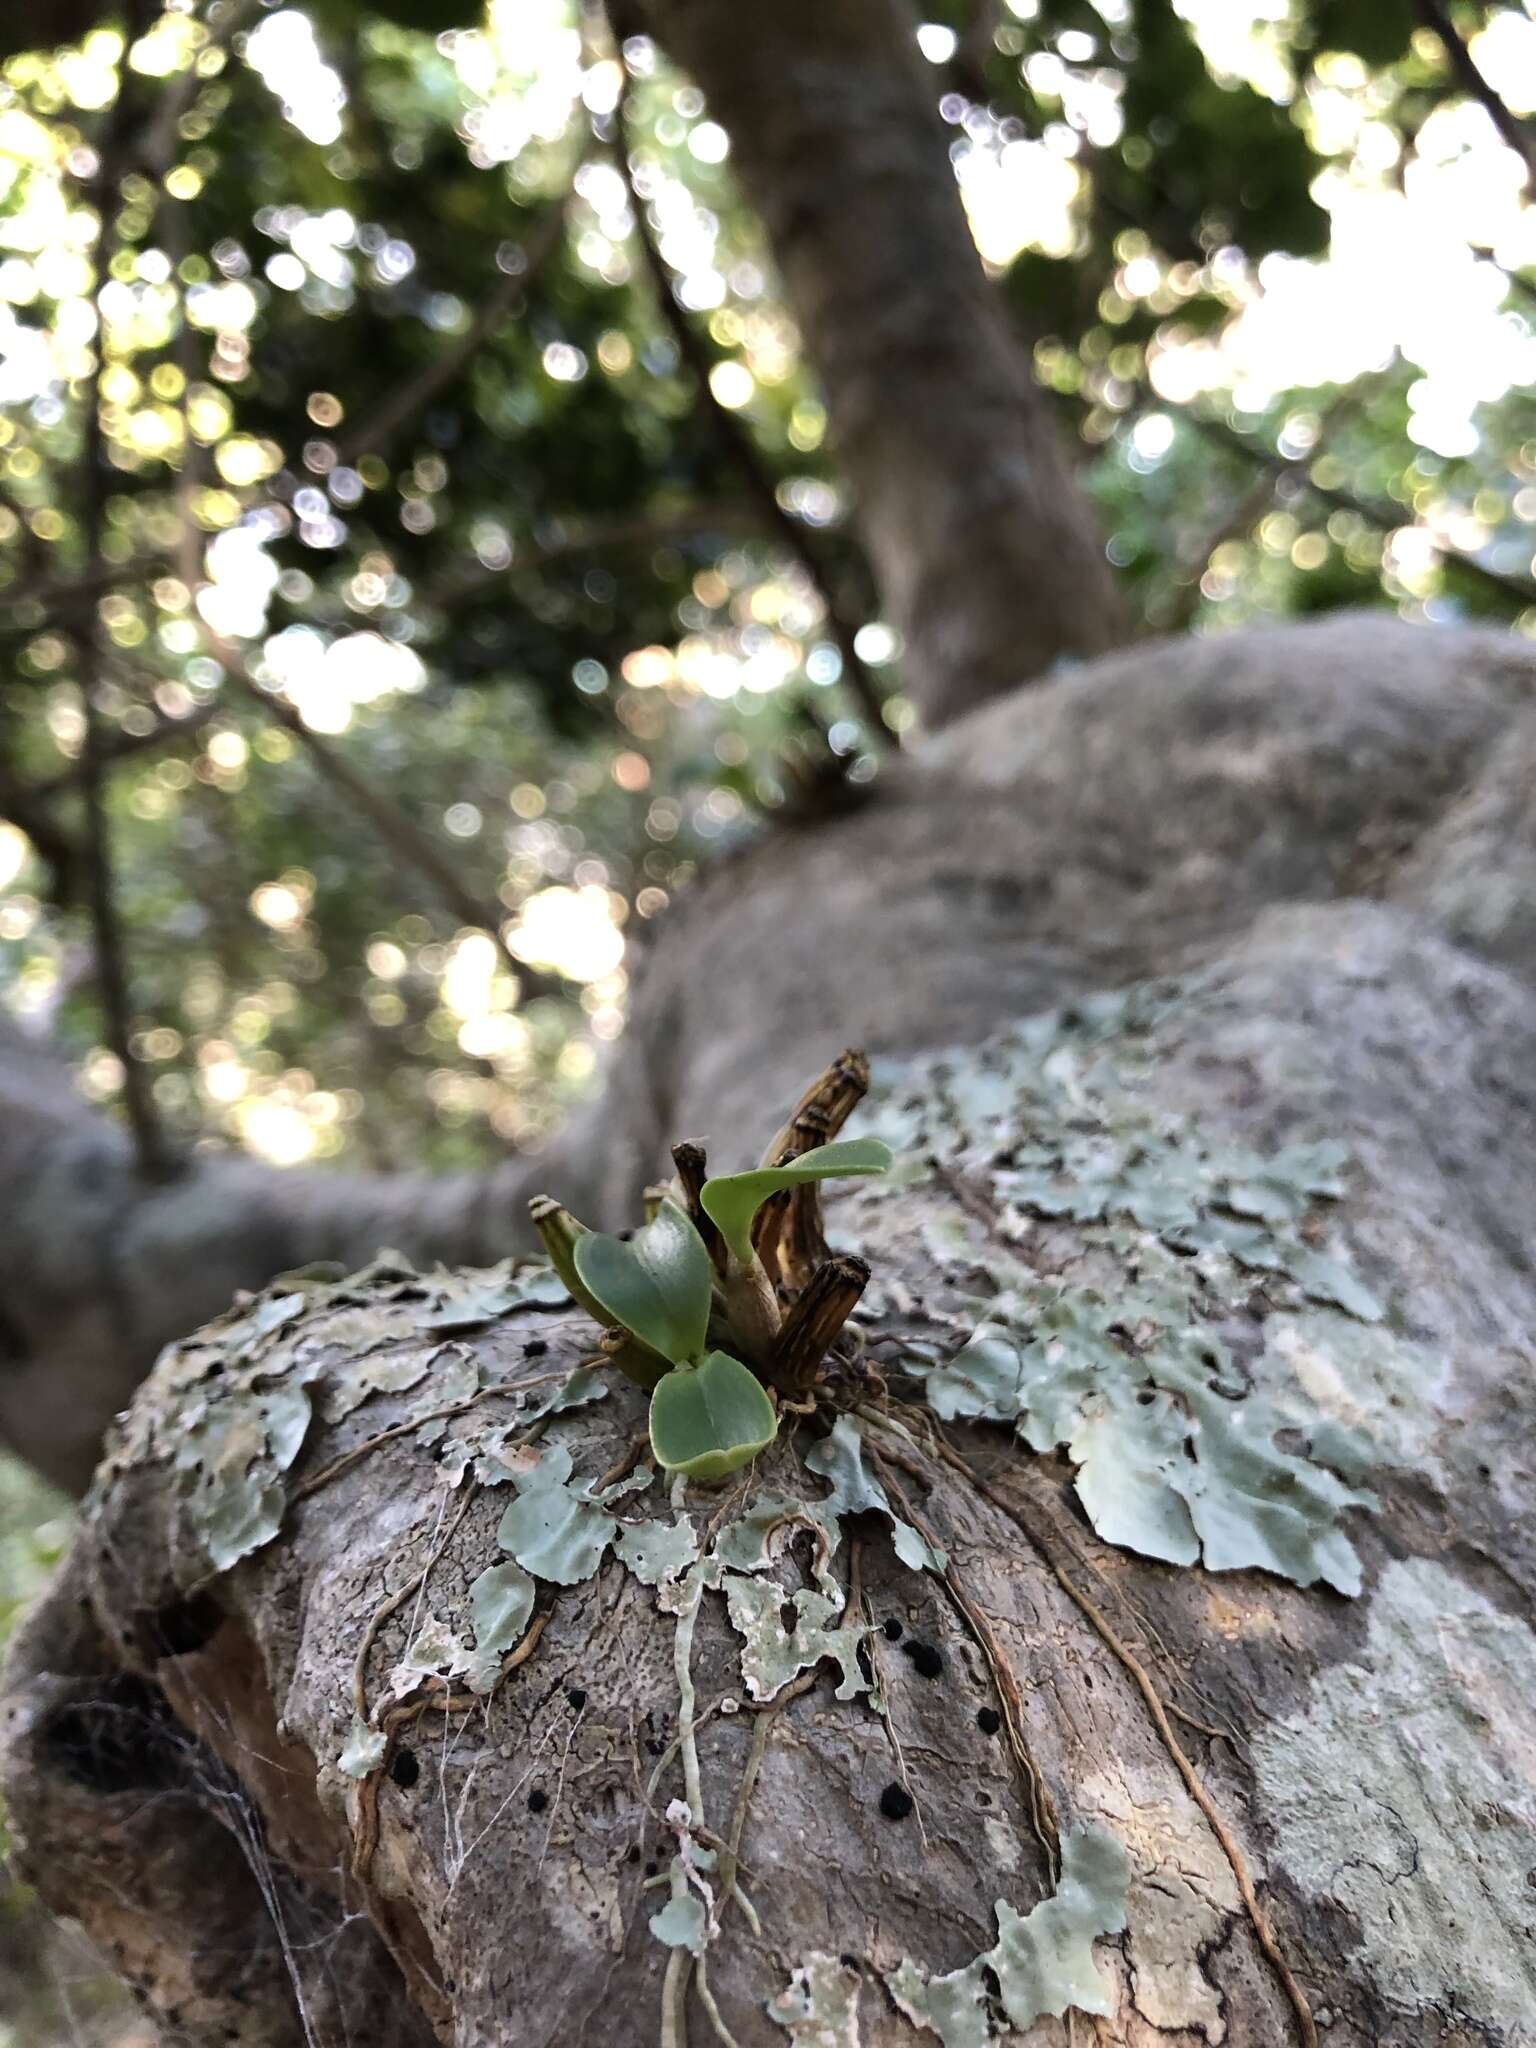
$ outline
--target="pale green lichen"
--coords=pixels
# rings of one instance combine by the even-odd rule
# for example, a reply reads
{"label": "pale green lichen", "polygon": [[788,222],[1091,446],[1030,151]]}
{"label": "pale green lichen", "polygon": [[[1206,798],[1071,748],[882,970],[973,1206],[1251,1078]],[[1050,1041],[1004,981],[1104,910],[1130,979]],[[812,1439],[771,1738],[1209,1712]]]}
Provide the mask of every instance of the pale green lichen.
{"label": "pale green lichen", "polygon": [[[958,1277],[985,1272],[993,1283],[969,1342],[946,1360],[913,1352],[908,1363],[937,1415],[1007,1423],[1036,1451],[1067,1448],[1082,1503],[1101,1537],[1159,1559],[1220,1570],[1261,1567],[1306,1585],[1321,1580],[1348,1594],[1359,1590],[1360,1564],[1342,1524],[1347,1510],[1373,1505],[1357,1484],[1372,1455],[1363,1438],[1330,1427],[1289,1385],[1280,1400],[1260,1395],[1226,1333],[1259,1328],[1249,1310],[1256,1286],[1265,1290],[1271,1353],[1288,1317],[1330,1321],[1342,1346],[1382,1319],[1382,1306],[1343,1256],[1318,1246],[1326,1206],[1345,1195],[1345,1154],[1329,1140],[1290,1143],[1265,1154],[1147,1105],[1136,1086],[1157,1057],[1156,1034],[1185,1013],[1200,991],[1160,983],[1033,1019],[963,1062],[924,1062],[875,1114],[875,1126],[948,1159],[994,1203],[996,1232],[983,1242],[967,1215],[930,1218],[929,1245],[941,1270]],[[1053,1230],[1049,1276],[1033,1272],[1023,1255],[1042,1230]],[[1304,1446],[1280,1449],[1279,1430],[1296,1429]],[[942,1106],[942,1130],[922,1124],[936,1098]],[[1397,1341],[1383,1330],[1371,1340],[1387,1352]]]}
{"label": "pale green lichen", "polygon": [[[121,1463],[167,1460],[178,1474],[178,1495],[195,1536],[216,1571],[225,1571],[276,1537],[288,1503],[287,1476],[305,1446],[318,1399],[329,1423],[345,1419],[375,1394],[417,1394],[425,1410],[468,1400],[480,1384],[475,1362],[437,1333],[472,1326],[525,1306],[550,1304],[566,1297],[544,1262],[508,1263],[483,1273],[418,1273],[396,1253],[383,1252],[367,1269],[340,1280],[285,1280],[239,1306],[166,1354],[154,1375],[154,1397],[137,1405],[120,1439],[110,1449],[98,1482],[104,1486]],[[601,1380],[579,1374],[544,1403],[545,1414],[607,1391]]]}
{"label": "pale green lichen", "polygon": [[1345,1660],[1321,1668],[1293,1712],[1256,1730],[1251,1748],[1259,1814],[1273,1837],[1275,1861],[1322,1910],[1333,1909],[1351,1930],[1351,1967],[1374,1982],[1388,2011],[1385,2039],[1435,2038],[1460,2014],[1474,2036],[1525,2046],[1536,2040],[1536,1971],[1531,1874],[1536,1868],[1536,1773],[1533,1769],[1531,1700],[1536,1699],[1536,1643],[1526,1610],[1498,1605],[1464,1576],[1431,1558],[1388,1561],[1372,1590],[1364,1639]]}
{"label": "pale green lichen", "polygon": [[359,1780],[366,1778],[382,1764],[388,1740],[383,1732],[369,1727],[361,1718],[354,1715],[347,1742],[337,1759],[339,1768],[347,1775]]}
{"label": "pale green lichen", "polygon": [[833,1489],[822,1506],[833,1517],[868,1511],[878,1512],[890,1521],[897,1558],[910,1569],[942,1572],[947,1561],[944,1552],[929,1545],[916,1529],[895,1513],[880,1482],[868,1470],[863,1459],[862,1435],[859,1424],[851,1415],[839,1414],[829,1435],[813,1448],[804,1459],[806,1469],[829,1480]]}
{"label": "pale green lichen", "polygon": [[545,1261],[505,1261],[495,1267],[456,1274],[439,1269],[429,1279],[439,1298],[421,1319],[420,1327],[437,1330],[463,1330],[479,1327],[517,1309],[529,1306],[558,1306],[569,1300],[567,1288]]}
{"label": "pale green lichen", "polygon": [[283,1477],[300,1452],[312,1415],[311,1383],[321,1374],[318,1360],[294,1357],[291,1346],[270,1357],[260,1352],[242,1368],[238,1348],[206,1348],[199,1392],[180,1404],[170,1453],[185,1504],[214,1569],[226,1570],[276,1536],[287,1504]]}
{"label": "pale green lichen", "polygon": [[517,1477],[518,1497],[506,1508],[497,1531],[498,1544],[535,1577],[568,1587],[594,1576],[619,1529],[619,1523],[594,1502],[589,1481],[572,1479],[572,1454],[564,1443],[549,1446]]}
{"label": "pale green lichen", "polygon": [[511,1417],[496,1421],[466,1421],[445,1435],[428,1433],[434,1426],[426,1424],[417,1441],[441,1441],[438,1470],[448,1485],[457,1487],[470,1470],[481,1486],[494,1488],[509,1483],[517,1470],[518,1445],[537,1422],[607,1398],[611,1390],[606,1379],[589,1368],[580,1368],[523,1397]]}
{"label": "pale green lichen", "polygon": [[687,1518],[679,1517],[673,1522],[654,1520],[626,1525],[614,1545],[617,1556],[642,1584],[653,1588],[676,1579],[698,1560],[698,1540]]}
{"label": "pale green lichen", "polygon": [[463,1635],[444,1620],[430,1612],[417,1628],[402,1657],[389,1673],[382,1698],[374,1703],[373,1712],[376,1717],[389,1701],[404,1698],[430,1680],[447,1681],[466,1673],[471,1661],[471,1650]]}
{"label": "pale green lichen", "polygon": [[474,1651],[467,1669],[469,1688],[478,1693],[489,1692],[499,1672],[501,1657],[519,1641],[531,1616],[535,1595],[535,1581],[514,1561],[509,1560],[486,1568],[469,1586],[469,1612],[474,1634]]}
{"label": "pale green lichen", "polygon": [[[812,1588],[800,1588],[787,1597],[776,1580],[732,1574],[723,1583],[731,1624],[743,1638],[740,1672],[753,1700],[768,1702],[803,1671],[827,1659],[836,1663],[841,1675],[835,1696],[846,1701],[870,1690],[869,1681],[859,1664],[858,1649],[869,1633],[868,1625],[840,1620],[844,1603],[840,1592],[835,1600]],[[795,1611],[794,1629],[785,1629],[781,1610],[787,1605]]]}
{"label": "pale green lichen", "polygon": [[708,1921],[705,1906],[698,1896],[689,1892],[674,1897],[648,1921],[649,1930],[657,1941],[668,1947],[682,1947],[697,1955],[704,1953],[708,1935]]}
{"label": "pale green lichen", "polygon": [[1114,2010],[1109,1987],[1093,1960],[1093,1941],[1125,1929],[1130,1866],[1124,1847],[1106,1829],[1092,1825],[1070,1829],[1061,1840],[1061,1877],[1054,1893],[1022,1917],[1003,1899],[994,1904],[999,1933],[998,1943],[958,1970],[936,1976],[908,1957],[884,1977],[896,2005],[913,2023],[938,2035],[946,2048],[985,2048],[994,2037],[988,1973],[997,1980],[996,2002],[1010,2027],[1023,2030],[1042,2017],[1063,2015],[1070,2008],[1105,2016]]}
{"label": "pale green lichen", "polygon": [[1095,1529],[1106,1540],[1176,1564],[1203,1561],[1212,1571],[1261,1567],[1305,1585],[1321,1579],[1348,1594],[1360,1589],[1359,1559],[1339,1523],[1345,1508],[1369,1506],[1373,1498],[1313,1459],[1281,1449],[1274,1439],[1288,1419],[1250,1388],[1210,1326],[1192,1321],[1190,1308],[1147,1291],[1107,1299],[1092,1289],[1025,1279],[992,1306],[994,1316],[949,1363],[926,1376],[926,1399],[942,1418],[972,1416],[1011,1423],[1031,1448],[1043,1452],[1063,1444],[1077,1467],[1076,1488]]}

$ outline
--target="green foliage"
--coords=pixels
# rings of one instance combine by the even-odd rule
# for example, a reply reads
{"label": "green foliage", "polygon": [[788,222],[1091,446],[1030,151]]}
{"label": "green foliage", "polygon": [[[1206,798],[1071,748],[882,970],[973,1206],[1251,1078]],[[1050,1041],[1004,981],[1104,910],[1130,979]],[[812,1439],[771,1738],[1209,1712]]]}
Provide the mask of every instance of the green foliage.
{"label": "green foliage", "polygon": [[587,1232],[575,1238],[573,1260],[578,1277],[607,1316],[630,1333],[645,1349],[673,1366],[654,1379],[650,1412],[651,1444],[660,1465],[704,1482],[717,1481],[747,1462],[773,1440],[778,1426],[774,1408],[757,1377],[725,1351],[705,1351],[713,1296],[713,1274],[708,1254],[694,1225],[674,1202],[665,1200],[652,1220],[627,1239]]}
{"label": "green foliage", "polygon": [[1404,56],[1421,14],[1411,0],[1316,0],[1310,11],[1313,37],[1318,48],[1351,51],[1372,66],[1382,67],[1396,63]]}
{"label": "green foliage", "polygon": [[650,1410],[650,1440],[654,1454],[662,1467],[708,1483],[717,1481],[751,1460],[772,1441],[778,1428],[774,1407],[760,1381],[747,1367],[724,1351],[709,1351],[694,1365],[683,1365],[666,1374],[653,1389]]}
{"label": "green foliage", "polygon": [[704,1210],[720,1230],[733,1255],[743,1264],[750,1263],[752,1255],[751,1226],[759,1208],[774,1194],[805,1183],[835,1177],[860,1177],[884,1173],[891,1165],[890,1151],[879,1139],[864,1138],[837,1142],[809,1150],[788,1164],[708,1180],[699,1196]]}
{"label": "green foliage", "polygon": [[573,1258],[580,1281],[614,1320],[630,1331],[640,1342],[676,1366],[697,1359],[706,1345],[712,1290],[712,1271],[707,1251],[689,1218],[669,1199],[661,1204],[656,1217],[627,1239],[591,1232],[577,1239]]}

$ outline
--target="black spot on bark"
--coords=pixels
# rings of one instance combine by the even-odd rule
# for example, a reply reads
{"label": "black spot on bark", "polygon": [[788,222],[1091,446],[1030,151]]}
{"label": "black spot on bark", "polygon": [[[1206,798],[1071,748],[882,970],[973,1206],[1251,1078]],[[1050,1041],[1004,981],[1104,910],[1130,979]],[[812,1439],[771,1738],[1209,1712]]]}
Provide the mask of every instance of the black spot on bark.
{"label": "black spot on bark", "polygon": [[879,1803],[880,1811],[886,1818],[896,1821],[902,1820],[909,1816],[913,1809],[913,1798],[899,1783],[893,1782],[885,1787],[880,1796]]}
{"label": "black spot on bark", "polygon": [[984,1734],[995,1735],[1002,1725],[1000,1712],[991,1707],[984,1707],[977,1713],[977,1725]]}
{"label": "black spot on bark", "polygon": [[586,1705],[587,1695],[585,1689],[573,1686],[567,1690],[566,1697],[569,1705],[573,1711],[579,1712]]}
{"label": "black spot on bark", "polygon": [[915,1638],[902,1643],[903,1652],[909,1658],[918,1674],[927,1679],[937,1679],[944,1670],[944,1657],[936,1646]]}
{"label": "black spot on bark", "polygon": [[883,1631],[887,1639],[893,1642],[899,1641],[904,1633],[902,1621],[894,1617],[890,1617],[883,1623]]}
{"label": "black spot on bark", "polygon": [[536,1788],[528,1794],[527,1805],[528,1809],[531,1813],[538,1814],[546,1809],[548,1802],[547,1794],[541,1789]]}
{"label": "black spot on bark", "polygon": [[524,1343],[522,1355],[526,1358],[537,1358],[545,1355],[549,1348],[547,1340],[540,1338],[531,1338]]}
{"label": "black spot on bark", "polygon": [[389,1768],[389,1774],[394,1784],[404,1790],[410,1789],[418,1782],[420,1775],[419,1759],[411,1749],[402,1746],[396,1751]]}
{"label": "black spot on bark", "polygon": [[177,1657],[189,1654],[205,1646],[217,1631],[223,1618],[222,1610],[210,1595],[203,1593],[136,1616],[147,1652],[154,1657]]}

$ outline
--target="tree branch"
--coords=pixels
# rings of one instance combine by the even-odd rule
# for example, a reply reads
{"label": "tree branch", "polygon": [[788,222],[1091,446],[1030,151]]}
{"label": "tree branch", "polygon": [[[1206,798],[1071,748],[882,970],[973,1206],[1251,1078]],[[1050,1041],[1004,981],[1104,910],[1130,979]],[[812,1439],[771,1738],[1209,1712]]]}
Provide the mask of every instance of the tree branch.
{"label": "tree branch", "polygon": [[[1320,484],[1309,472],[1314,455],[1298,460],[1280,460],[1274,480],[1292,476],[1311,496],[1336,509],[1354,512],[1383,533],[1418,524],[1398,506],[1369,499],[1345,488]],[[1494,570],[1438,534],[1431,535],[1438,552],[1464,573],[1522,609],[1536,603],[1536,581]],[[1224,422],[1202,416],[1189,409],[1180,409],[1180,414],[1198,434],[1215,445],[1270,466],[1276,463],[1275,453],[1254,442]]]}
{"label": "tree branch", "polygon": [[202,79],[198,66],[199,58],[209,51],[227,48],[234,38],[261,15],[264,0],[224,0],[217,20],[206,23],[206,36],[186,68],[167,83],[155,113],[133,153],[134,166],[157,182],[171,166],[181,140],[178,124],[190,108]]}
{"label": "tree branch", "polygon": [[[104,1033],[122,1071],[122,1099],[142,1176],[153,1183],[170,1179],[180,1168],[166,1140],[154,1102],[149,1072],[132,1050],[132,1002],[124,941],[118,911],[106,803],[109,752],[95,695],[103,652],[99,607],[86,604],[73,631],[81,664],[79,696],[83,722],[83,744],[79,777],[85,816],[85,868]],[[117,164],[128,117],[128,71],[125,63],[119,68],[117,93],[105,121],[92,192],[99,218],[94,264],[93,299],[97,321],[92,368],[85,388],[81,469],[87,581],[101,571],[104,516],[106,447],[101,421],[101,383],[106,357],[106,325],[101,296],[116,245]]]}
{"label": "tree branch", "polygon": [[[1202,578],[1213,554],[1223,542],[1248,534],[1293,467],[1289,460],[1274,451],[1261,460],[1257,447],[1243,450],[1261,465],[1250,486],[1242,492],[1213,530],[1209,531],[1184,566],[1175,571],[1173,593],[1152,621],[1159,632],[1184,630],[1200,606]],[[1307,461],[1316,461],[1330,432],[1362,399],[1365,389],[1378,380],[1372,372],[1335,395],[1321,419],[1316,439]]]}
{"label": "tree branch", "polygon": [[[114,766],[140,754],[156,750],[196,734],[212,721],[221,708],[216,698],[197,703],[185,717],[160,716],[152,729],[146,733],[103,732],[101,753],[104,760]],[[72,767],[37,782],[27,794],[34,800],[48,805],[78,789],[81,781],[81,768],[78,762]]]}
{"label": "tree branch", "polygon": [[745,504],[724,503],[710,506],[685,505],[670,511],[641,512],[604,521],[583,521],[562,529],[558,538],[520,545],[506,567],[491,568],[478,562],[423,592],[423,602],[434,610],[451,611],[480,597],[484,592],[521,571],[546,566],[562,560],[614,550],[651,548],[714,534],[749,535],[759,531],[761,523],[753,508]]}
{"label": "tree branch", "polygon": [[1504,143],[1523,161],[1527,186],[1536,189],[1536,137],[1529,126],[1516,115],[1482,72],[1442,0],[1418,0],[1418,11],[1423,23],[1435,34],[1445,50],[1453,74],[1466,95],[1483,106]]}
{"label": "tree branch", "polygon": [[524,251],[525,262],[520,270],[503,275],[481,305],[465,332],[414,377],[393,391],[372,416],[339,440],[337,462],[351,467],[365,454],[382,452],[398,433],[460,375],[489,336],[517,309],[531,285],[558,248],[562,237],[567,200],[564,196],[543,209],[532,224]]}
{"label": "tree branch", "polygon": [[0,814],[23,832],[52,873],[51,896],[59,905],[67,905],[76,894],[82,850],[62,828],[49,810],[40,785],[28,787],[0,763]]}
{"label": "tree branch", "polygon": [[488,933],[524,996],[558,992],[563,986],[559,979],[533,970],[510,951],[502,932],[503,912],[477,899],[448,858],[410,816],[355,769],[340,751],[309,727],[289,698],[260,685],[237,648],[206,623],[199,621],[204,642],[236,687],[293,737],[308,755],[319,774],[371,823],[380,839],[405,866],[423,876],[442,905],[465,924]]}
{"label": "tree branch", "polygon": [[940,724],[1070,656],[1090,656],[1127,640],[1131,629],[1089,504],[1071,473],[1049,409],[980,264],[946,157],[946,138],[902,0],[786,0],[745,13],[728,0],[628,0],[615,27],[649,26],[705,90],[714,116],[729,130],[742,184],[767,229],[805,344],[826,391],[838,452],[887,611],[907,643],[907,687],[931,724]]}

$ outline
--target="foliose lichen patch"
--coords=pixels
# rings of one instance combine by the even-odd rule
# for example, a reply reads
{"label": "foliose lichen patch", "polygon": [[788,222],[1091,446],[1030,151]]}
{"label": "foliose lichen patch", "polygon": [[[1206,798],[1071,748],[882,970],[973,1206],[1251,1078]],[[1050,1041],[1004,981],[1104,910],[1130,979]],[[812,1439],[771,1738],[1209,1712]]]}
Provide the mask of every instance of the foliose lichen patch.
{"label": "foliose lichen patch", "polygon": [[165,1354],[120,1436],[111,1442],[95,1484],[99,1491],[127,1464],[169,1462],[176,1472],[179,1507],[214,1571],[225,1571],[275,1538],[290,1498],[286,1479],[306,1443],[318,1395],[330,1421],[344,1419],[376,1393],[417,1392],[422,1416],[470,1399],[478,1388],[478,1370],[467,1354],[456,1355],[452,1337],[522,1307],[563,1301],[564,1291],[543,1262],[509,1262],[483,1272],[419,1274],[396,1253],[383,1253],[366,1269],[338,1282],[282,1278]]}
{"label": "foliose lichen patch", "polygon": [[1024,2029],[1043,2016],[1060,2016],[1070,2008],[1105,2015],[1114,2010],[1110,1990],[1092,1958],[1095,1939],[1124,1930],[1130,1869],[1126,1851],[1106,1829],[1090,1825],[1069,1830],[1061,1842],[1061,1873],[1055,1892],[1022,1917],[1000,1898],[994,1907],[1000,1937],[995,1945],[958,1970],[935,1976],[908,1957],[884,1977],[897,2007],[917,2025],[937,2034],[946,2048],[985,2048],[992,2039],[994,2010],[1013,2028]]}
{"label": "foliose lichen patch", "polygon": [[[877,1129],[971,1196],[966,1210],[927,1237],[959,1298],[972,1294],[971,1334],[958,1349],[919,1346],[908,1363],[938,1417],[1003,1422],[1035,1451],[1064,1447],[1077,1469],[1076,1492],[1100,1536],[1148,1556],[1220,1570],[1261,1567],[1305,1585],[1321,1580],[1348,1594],[1360,1590],[1360,1563],[1342,1523],[1345,1510],[1373,1505],[1357,1482],[1376,1456],[1368,1437],[1317,1411],[1282,1360],[1288,1323],[1388,1357],[1398,1349],[1382,1304],[1345,1258],[1328,1215],[1347,1193],[1344,1150],[1324,1137],[1260,1153],[1148,1104],[1139,1088],[1174,1020],[1186,1018],[1199,989],[1158,983],[1032,1019],[962,1063],[926,1060],[894,1080],[872,1113]],[[1297,1449],[1276,1442],[1283,1429],[1303,1436]],[[972,1211],[985,1205],[992,1227],[982,1230]]]}

